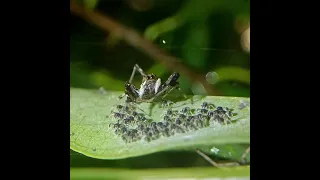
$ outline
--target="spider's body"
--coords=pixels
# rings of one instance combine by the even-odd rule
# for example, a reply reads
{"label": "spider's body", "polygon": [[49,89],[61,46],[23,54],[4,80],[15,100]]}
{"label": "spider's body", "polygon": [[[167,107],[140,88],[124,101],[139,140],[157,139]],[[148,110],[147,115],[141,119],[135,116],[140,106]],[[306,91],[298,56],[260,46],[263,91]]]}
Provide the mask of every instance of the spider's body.
{"label": "spider's body", "polygon": [[[159,78],[154,74],[145,74],[143,70],[136,64],[133,69],[133,71],[131,77],[129,81],[125,83],[125,96],[127,97],[126,102],[133,102],[137,103],[144,102],[152,102],[157,99],[159,98],[163,98],[173,90],[173,89],[178,88],[179,83],[177,81],[180,75],[176,72],[171,75],[165,83],[162,83],[160,78]],[[142,82],[139,89],[132,84],[132,80],[136,70],[138,70],[142,76]]]}

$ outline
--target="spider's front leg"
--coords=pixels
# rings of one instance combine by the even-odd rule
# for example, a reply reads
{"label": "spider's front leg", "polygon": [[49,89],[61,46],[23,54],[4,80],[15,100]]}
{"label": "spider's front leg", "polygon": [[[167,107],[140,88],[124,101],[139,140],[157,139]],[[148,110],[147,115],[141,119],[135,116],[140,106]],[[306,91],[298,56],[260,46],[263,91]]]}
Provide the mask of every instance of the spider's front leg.
{"label": "spider's front leg", "polygon": [[168,79],[165,84],[167,85],[174,86],[178,85],[180,83],[177,82],[178,78],[179,80],[180,74],[176,72],[174,72]]}
{"label": "spider's front leg", "polygon": [[169,94],[164,92],[166,92],[169,91],[167,90],[171,88],[175,89],[172,87],[178,87],[179,83],[177,81],[180,76],[180,74],[176,72],[174,72],[168,79],[165,83],[160,86],[158,91],[159,96],[164,93],[165,94]]}
{"label": "spider's front leg", "polygon": [[132,81],[137,70],[144,78],[146,75],[142,68],[139,68],[141,67],[137,64],[135,64],[133,68],[133,70],[129,80],[129,83],[132,83]]}
{"label": "spider's front leg", "polygon": [[128,82],[126,82],[125,85],[125,94],[127,97],[126,102],[136,102],[136,99],[139,98],[139,90],[132,84]]}
{"label": "spider's front leg", "polygon": [[167,95],[173,90],[176,89],[180,89],[179,86],[179,82],[177,82],[178,78],[179,80],[180,74],[176,72],[174,72],[162,86],[163,86],[162,88],[164,92],[163,93],[162,98],[163,98]]}
{"label": "spider's front leg", "polygon": [[133,85],[131,84],[137,70],[144,78],[146,75],[142,68],[137,64],[135,64],[133,68],[132,74],[131,75],[129,81],[125,83],[125,93],[119,96],[118,98],[119,100],[123,98],[123,97],[127,95],[128,98],[128,94],[134,95],[133,96],[133,97],[137,96],[135,95],[137,91],[136,92],[137,88]]}

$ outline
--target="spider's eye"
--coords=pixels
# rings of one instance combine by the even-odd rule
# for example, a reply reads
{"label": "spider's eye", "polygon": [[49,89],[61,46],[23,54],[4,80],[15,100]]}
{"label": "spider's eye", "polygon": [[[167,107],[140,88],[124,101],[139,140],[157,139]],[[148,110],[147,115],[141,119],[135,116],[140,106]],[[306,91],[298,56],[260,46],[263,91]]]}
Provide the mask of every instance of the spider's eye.
{"label": "spider's eye", "polygon": [[125,87],[129,87],[130,85],[130,83],[126,82],[125,85]]}
{"label": "spider's eye", "polygon": [[146,77],[147,80],[155,79],[157,77],[153,74],[148,74]]}

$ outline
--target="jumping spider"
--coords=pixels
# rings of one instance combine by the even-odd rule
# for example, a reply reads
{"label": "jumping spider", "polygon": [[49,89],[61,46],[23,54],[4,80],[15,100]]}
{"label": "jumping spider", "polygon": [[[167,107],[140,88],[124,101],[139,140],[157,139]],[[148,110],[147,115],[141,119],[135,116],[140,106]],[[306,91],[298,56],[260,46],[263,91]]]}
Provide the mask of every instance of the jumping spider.
{"label": "jumping spider", "polygon": [[[179,77],[179,73],[175,72],[168,78],[166,82],[162,83],[160,78],[159,78],[154,74],[147,74],[140,68],[138,64],[135,64],[134,68],[133,66],[133,71],[129,80],[125,84],[125,94],[119,97],[119,99],[123,98],[125,96],[127,97],[126,102],[133,102],[137,103],[144,102],[152,102],[159,98],[163,98],[170,93],[173,89],[178,88],[179,84],[177,81]],[[142,84],[140,85],[140,89],[139,89],[132,84],[132,80],[137,70],[142,76]]]}

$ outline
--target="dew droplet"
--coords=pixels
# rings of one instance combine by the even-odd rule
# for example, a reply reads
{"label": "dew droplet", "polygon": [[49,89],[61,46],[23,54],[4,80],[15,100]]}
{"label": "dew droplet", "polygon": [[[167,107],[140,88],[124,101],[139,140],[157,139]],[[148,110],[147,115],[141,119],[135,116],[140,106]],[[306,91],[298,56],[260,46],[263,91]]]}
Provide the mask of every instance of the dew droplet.
{"label": "dew droplet", "polygon": [[183,138],[185,142],[187,142],[191,141],[192,137],[193,136],[184,136]]}
{"label": "dew droplet", "polygon": [[163,42],[161,43],[166,44],[166,41],[164,40],[161,41]]}
{"label": "dew droplet", "polygon": [[241,100],[239,106],[237,107],[241,110],[248,106],[250,104],[248,103],[250,102],[246,101]]}
{"label": "dew droplet", "polygon": [[101,86],[98,90],[98,94],[99,93],[103,95],[107,94],[106,93],[106,90],[102,87]]}
{"label": "dew droplet", "polygon": [[210,149],[211,152],[215,154],[219,154],[218,153],[220,150],[218,148],[214,147]]}
{"label": "dew droplet", "polygon": [[206,79],[208,83],[213,84],[217,83],[219,81],[219,77],[217,73],[215,72],[208,72],[206,75]]}

